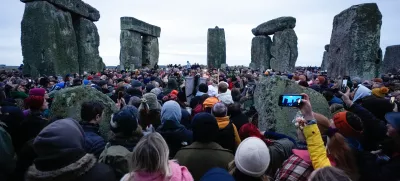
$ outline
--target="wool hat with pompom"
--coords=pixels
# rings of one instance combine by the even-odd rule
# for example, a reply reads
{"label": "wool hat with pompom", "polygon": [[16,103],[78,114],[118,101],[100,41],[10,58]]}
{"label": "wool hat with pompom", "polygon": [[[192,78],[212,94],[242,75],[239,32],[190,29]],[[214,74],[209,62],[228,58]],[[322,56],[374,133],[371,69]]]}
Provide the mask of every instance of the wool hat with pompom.
{"label": "wool hat with pompom", "polygon": [[236,166],[239,171],[246,175],[253,177],[259,177],[263,175],[267,170],[271,160],[269,150],[265,142],[258,138],[254,137],[250,137],[241,142],[241,143],[238,147],[236,153],[234,161]]}
{"label": "wool hat with pompom", "polygon": [[372,94],[378,97],[383,98],[388,94],[389,90],[387,87],[382,87],[380,88],[376,88],[372,89]]}

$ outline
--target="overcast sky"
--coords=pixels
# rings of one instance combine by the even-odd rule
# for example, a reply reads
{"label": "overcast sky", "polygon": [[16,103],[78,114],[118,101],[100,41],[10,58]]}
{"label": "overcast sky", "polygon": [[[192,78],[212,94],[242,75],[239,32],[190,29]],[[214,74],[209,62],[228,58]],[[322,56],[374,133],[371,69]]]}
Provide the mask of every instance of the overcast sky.
{"label": "overcast sky", "polygon": [[[101,12],[100,21],[96,22],[100,36],[100,53],[106,65],[119,65],[120,37],[120,16],[131,16],[161,27],[159,64],[179,63],[185,64],[187,60],[203,64],[207,63],[207,29],[217,26],[225,29],[227,52],[227,65],[249,65],[250,61],[252,33],[251,29],[264,22],[282,16],[293,16],[298,20],[295,29],[298,39],[299,56],[296,65],[320,65],[325,44],[329,44],[332,27],[333,17],[337,14],[353,5],[372,1],[358,0],[337,0],[333,1],[321,0],[251,0],[244,1],[238,0],[205,0],[199,1],[177,0],[119,0],[115,1],[101,0],[85,0]],[[0,64],[15,65],[22,63],[22,56],[20,42],[20,24],[24,10],[24,4],[17,0],[8,0],[0,6]],[[377,3],[383,15],[383,23],[381,33],[381,45],[382,49],[390,45],[400,44],[399,32],[400,26],[399,16],[400,0],[378,0]]]}

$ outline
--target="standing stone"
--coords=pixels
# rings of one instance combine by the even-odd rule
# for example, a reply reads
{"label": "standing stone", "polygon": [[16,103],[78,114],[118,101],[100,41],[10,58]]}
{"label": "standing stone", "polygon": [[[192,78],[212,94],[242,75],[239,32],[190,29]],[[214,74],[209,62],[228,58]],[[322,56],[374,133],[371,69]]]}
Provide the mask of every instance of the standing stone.
{"label": "standing stone", "polygon": [[286,72],[290,72],[290,73],[294,71],[296,61],[298,56],[297,41],[298,40],[295,31],[292,29],[285,29],[285,30],[277,32],[274,34],[273,41],[271,48],[271,53],[272,57],[270,61],[270,68],[276,71]]}
{"label": "standing stone", "polygon": [[312,89],[303,87],[299,85],[295,82],[283,77],[277,76],[268,77],[262,77],[256,86],[256,89],[253,96],[258,98],[254,100],[254,105],[256,109],[259,114],[259,127],[261,131],[270,130],[274,130],[277,132],[285,134],[294,138],[297,137],[296,133],[296,129],[292,121],[298,111],[298,109],[286,107],[282,107],[278,106],[279,96],[283,94],[296,94],[305,93],[309,95],[314,112],[319,113],[327,117],[327,118],[331,118],[331,114],[329,108],[328,102],[326,100],[323,95],[317,92]]}
{"label": "standing stone", "polygon": [[252,39],[251,54],[251,61],[253,64],[254,62],[256,66],[259,67],[263,66],[265,70],[270,68],[271,51],[270,53],[270,51],[272,42],[270,37],[268,36],[257,36]]}
{"label": "standing stone", "polygon": [[74,73],[79,71],[78,64],[78,51],[75,32],[73,26],[71,14],[62,10],[58,9],[53,5],[45,1],[37,1],[33,2],[25,3],[25,9],[21,25],[21,40],[24,68],[24,73],[29,74],[33,77],[38,77],[44,75],[65,75],[69,73]]}
{"label": "standing stone", "polygon": [[143,36],[143,60],[142,64],[143,66],[147,66],[151,68],[153,68],[156,63],[158,63],[159,57],[159,46],[158,39],[157,37],[149,36]]}
{"label": "standing stone", "polygon": [[116,108],[114,101],[110,97],[95,89],[89,87],[81,86],[74,87],[63,89],[55,93],[53,102],[51,108],[50,113],[51,113],[50,117],[53,119],[68,118],[72,118],[76,120],[81,121],[80,111],[82,103],[89,101],[96,101],[102,103],[105,107],[100,125],[100,131],[102,136],[107,139],[109,130],[110,130],[109,126],[109,122],[112,114],[118,111],[117,106]]}
{"label": "standing stone", "polygon": [[381,56],[379,44],[380,44],[380,31],[382,23],[382,15],[376,3],[367,3],[353,6],[343,11],[339,14],[335,16],[333,23],[333,27],[328,55],[329,57],[328,68],[327,68],[329,77],[347,76],[358,76],[364,79],[371,79],[378,76],[381,62]]}
{"label": "standing stone", "polygon": [[249,65],[249,68],[253,69],[257,69],[257,65],[255,63],[251,62]]}
{"label": "standing stone", "polygon": [[329,62],[328,58],[329,59],[328,55],[329,49],[329,44],[327,45],[325,45],[325,50],[323,55],[323,59],[321,64],[321,68],[323,71],[327,70],[328,66],[328,60]]}
{"label": "standing stone", "polygon": [[218,28],[218,25],[217,27],[208,29],[207,44],[207,63],[208,67],[219,68],[220,68],[221,64],[227,63],[226,62],[226,50],[225,33],[223,28]]}
{"label": "standing stone", "polygon": [[293,17],[280,17],[275,19],[274,19],[264,23],[260,25],[253,29],[252,28],[252,33],[256,36],[264,35],[265,36],[271,35],[275,33],[275,32],[282,31],[286,29],[293,29],[296,25],[296,19]]}
{"label": "standing stone", "polygon": [[137,67],[142,67],[142,41],[141,34],[136,32],[125,30],[121,30],[120,41],[121,50],[120,51],[120,64],[124,66],[122,67],[128,68],[132,64],[134,64],[136,68]]}
{"label": "standing stone", "polygon": [[389,73],[396,74],[399,72],[400,68],[400,45],[392,45],[394,46],[390,46],[386,47],[386,49],[383,64],[381,73],[385,73],[383,74]]}
{"label": "standing stone", "polygon": [[105,67],[101,57],[100,57],[98,48],[100,43],[100,39],[96,25],[91,21],[87,19],[83,18],[79,18],[78,20],[74,21],[74,26],[76,34],[78,47],[78,54],[79,72],[81,75],[84,71],[89,72],[93,71],[97,72],[102,71]]}

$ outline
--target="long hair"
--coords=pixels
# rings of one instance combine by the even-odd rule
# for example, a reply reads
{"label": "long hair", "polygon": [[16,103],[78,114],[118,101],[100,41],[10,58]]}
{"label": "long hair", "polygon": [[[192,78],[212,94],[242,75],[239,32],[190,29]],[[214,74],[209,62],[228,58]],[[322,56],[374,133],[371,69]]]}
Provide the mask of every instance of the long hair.
{"label": "long hair", "polygon": [[[353,153],[352,155],[352,150],[348,144],[345,139],[340,133],[337,132],[330,135],[328,135],[327,147],[328,155],[335,160],[336,164],[336,167],[341,169],[341,170],[345,171],[345,173],[351,176],[352,180],[358,180],[358,170],[355,158]],[[330,123],[328,119],[324,116],[320,114],[314,113],[315,119],[316,117],[318,127],[322,135],[327,135]]]}
{"label": "long hair", "polygon": [[237,170],[235,162],[233,159],[228,165],[228,172],[233,176],[236,181],[269,181],[268,177],[265,174],[260,177],[256,178],[257,177],[253,177],[246,175],[243,173],[238,169]]}
{"label": "long hair", "polygon": [[337,168],[333,167],[329,166],[331,167],[325,167],[314,171],[314,173],[310,176],[309,180],[312,181],[328,181],[326,180],[333,181],[351,181],[351,179],[347,176],[345,172]]}
{"label": "long hair", "polygon": [[140,124],[143,129],[146,129],[148,126],[153,125],[154,128],[156,128],[161,125],[161,114],[160,110],[157,109],[153,110],[150,109],[148,104],[147,103],[147,102],[142,99],[142,100],[139,111],[139,116]]}
{"label": "long hair", "polygon": [[169,151],[168,146],[162,136],[158,133],[152,133],[143,137],[135,147],[133,150],[131,164],[131,178],[133,178],[135,172],[157,173],[161,173],[165,178],[171,176],[171,171],[168,164],[169,160]]}

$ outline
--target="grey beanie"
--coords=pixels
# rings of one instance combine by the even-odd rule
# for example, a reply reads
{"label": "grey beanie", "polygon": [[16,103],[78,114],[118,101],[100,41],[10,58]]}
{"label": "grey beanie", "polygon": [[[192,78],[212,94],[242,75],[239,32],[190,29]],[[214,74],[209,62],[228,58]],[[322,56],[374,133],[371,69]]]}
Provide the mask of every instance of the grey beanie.
{"label": "grey beanie", "polygon": [[[142,99],[142,103],[146,103],[148,106],[150,110],[161,110],[161,106],[157,99],[157,96],[155,94],[151,93],[147,93],[145,94],[144,94]],[[141,104],[139,108],[139,110],[143,109],[143,104]]]}

